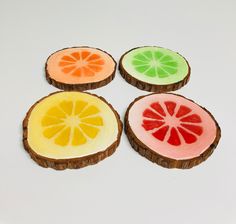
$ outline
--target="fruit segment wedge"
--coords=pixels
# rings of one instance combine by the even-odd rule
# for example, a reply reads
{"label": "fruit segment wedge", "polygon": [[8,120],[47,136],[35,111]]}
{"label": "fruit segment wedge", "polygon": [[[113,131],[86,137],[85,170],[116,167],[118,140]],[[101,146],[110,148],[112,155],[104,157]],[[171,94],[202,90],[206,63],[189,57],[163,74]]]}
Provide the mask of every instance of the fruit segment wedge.
{"label": "fruit segment wedge", "polygon": [[140,89],[149,91],[158,92],[164,92],[179,89],[188,82],[190,74],[190,68],[186,59],[179,54],[168,49],[153,46],[151,47],[141,47],[133,49],[127,52],[121,57],[119,65],[119,69],[121,74],[126,80],[126,81]]}
{"label": "fruit segment wedge", "polygon": [[150,160],[162,166],[170,168],[190,168],[205,160],[211,154],[218,143],[220,138],[220,128],[216,121],[209,111],[190,100],[179,95],[171,94],[152,94],[138,98],[132,103],[130,105],[126,113],[125,122],[126,133],[134,149]]}
{"label": "fruit segment wedge", "polygon": [[103,86],[107,84],[114,78],[116,66],[116,63],[112,57],[106,52],[96,48],[86,47],[75,47],[71,48],[66,48],[58,51],[49,56],[46,63],[46,77],[49,83],[61,89],[68,90],[84,90],[97,88]]}
{"label": "fruit segment wedge", "polygon": [[40,165],[46,167],[51,167],[55,169],[77,168],[96,163],[113,153],[118,145],[120,140],[121,130],[121,124],[117,112],[102,98],[88,93],[76,92],[58,92],[50,95],[42,99],[32,106],[23,122],[24,134],[24,144],[25,148],[30,154],[33,159]]}

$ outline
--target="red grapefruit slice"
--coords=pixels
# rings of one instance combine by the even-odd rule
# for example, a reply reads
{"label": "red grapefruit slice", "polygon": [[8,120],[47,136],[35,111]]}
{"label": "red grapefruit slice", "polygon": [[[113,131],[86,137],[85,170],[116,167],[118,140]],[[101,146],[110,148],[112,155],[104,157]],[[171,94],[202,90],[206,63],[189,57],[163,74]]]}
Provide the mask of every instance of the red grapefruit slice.
{"label": "red grapefruit slice", "polygon": [[127,135],[131,144],[136,151],[150,160],[162,166],[169,168],[190,168],[200,163],[209,157],[218,143],[220,138],[220,128],[213,116],[204,108],[182,96],[173,94],[152,94],[138,98],[132,103],[130,105],[126,113],[125,124]]}
{"label": "red grapefruit slice", "polygon": [[45,69],[46,71],[46,78],[48,82],[58,88],[65,90],[79,90],[81,91],[90,89],[94,89],[105,85],[112,81],[114,77],[116,68],[116,63],[110,54],[106,52],[96,48],[86,47],[74,47],[70,48],[66,48],[58,51],[49,56],[47,60]]}

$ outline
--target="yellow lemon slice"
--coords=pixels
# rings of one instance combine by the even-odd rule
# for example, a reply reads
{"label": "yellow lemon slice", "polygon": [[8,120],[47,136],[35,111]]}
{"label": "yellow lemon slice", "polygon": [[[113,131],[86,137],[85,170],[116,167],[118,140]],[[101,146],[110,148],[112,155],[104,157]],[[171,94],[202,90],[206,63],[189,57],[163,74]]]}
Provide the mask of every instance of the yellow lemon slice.
{"label": "yellow lemon slice", "polygon": [[24,133],[24,138],[23,140],[25,148],[36,162],[43,167],[51,167],[55,169],[78,168],[97,163],[114,152],[119,143],[122,129],[122,125],[118,115],[111,105],[106,102],[103,98],[88,93],[78,92],[56,92],[40,100],[31,107],[25,118],[23,123]]}

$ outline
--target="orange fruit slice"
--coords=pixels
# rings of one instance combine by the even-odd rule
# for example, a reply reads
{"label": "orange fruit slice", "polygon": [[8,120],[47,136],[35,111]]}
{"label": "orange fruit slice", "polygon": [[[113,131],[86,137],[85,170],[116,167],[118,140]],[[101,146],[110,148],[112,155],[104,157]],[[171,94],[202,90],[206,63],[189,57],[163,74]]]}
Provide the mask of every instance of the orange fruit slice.
{"label": "orange fruit slice", "polygon": [[49,83],[61,89],[68,90],[84,90],[97,88],[105,85],[109,83],[114,78],[116,66],[116,63],[112,57],[112,56],[107,53],[106,52],[96,48],[86,47],[75,47],[71,48],[66,48],[58,51],[49,56],[46,63],[46,77]]}
{"label": "orange fruit slice", "polygon": [[137,99],[131,104],[127,111],[126,120],[125,119],[127,134],[130,140],[131,144],[136,150],[149,159],[165,167],[172,168],[190,168],[205,160],[213,151],[217,144],[220,138],[220,129],[217,123],[211,114],[205,109],[193,102],[181,96],[172,94],[151,94]]}
{"label": "orange fruit slice", "polygon": [[58,92],[42,99],[33,106],[28,113],[24,121],[24,144],[25,148],[30,154],[33,159],[40,165],[46,167],[51,167],[57,169],[74,168],[78,168],[95,163],[112,154],[115,150],[119,143],[121,132],[121,123],[117,113],[104,99],[92,94],[79,92]]}

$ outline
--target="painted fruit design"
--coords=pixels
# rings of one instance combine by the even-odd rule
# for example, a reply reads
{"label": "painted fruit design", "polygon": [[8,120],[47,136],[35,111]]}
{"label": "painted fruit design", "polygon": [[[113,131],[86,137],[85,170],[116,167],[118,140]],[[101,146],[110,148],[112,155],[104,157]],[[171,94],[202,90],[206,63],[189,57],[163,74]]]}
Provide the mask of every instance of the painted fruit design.
{"label": "painted fruit design", "polygon": [[[50,55],[46,63],[46,73],[48,81],[58,87],[65,88],[69,86],[75,88],[75,84],[79,89],[79,85],[92,84],[90,83],[97,84],[97,86],[93,86],[93,88],[96,88],[105,83],[98,83],[105,80],[108,82],[112,80],[116,67],[116,63],[112,57],[107,53],[101,50],[96,48],[86,47],[74,47],[60,50]],[[91,89],[88,85],[86,89]]]}
{"label": "painted fruit design", "polygon": [[136,71],[147,76],[154,77],[158,76],[160,78],[164,78],[177,73],[178,69],[178,63],[174,56],[170,56],[173,54],[164,53],[163,54],[161,50],[155,49],[157,50],[145,50],[138,53],[133,56],[132,63]]}
{"label": "painted fruit design", "polygon": [[163,92],[171,90],[175,90],[181,87],[186,84],[189,78],[190,74],[190,68],[187,62],[184,57],[177,53],[168,49],[152,46],[150,46],[135,48],[127,52],[122,56],[119,64],[119,68],[122,76],[131,84],[143,90],[159,92]]}
{"label": "painted fruit design", "polygon": [[42,125],[44,128],[43,135],[47,138],[53,140],[55,144],[62,146],[66,146],[70,144],[74,146],[78,146],[86,143],[90,140],[94,139],[99,133],[103,125],[103,120],[100,115],[100,111],[97,107],[93,105],[89,105],[89,103],[81,100],[73,101],[62,100],[55,106],[49,109],[45,114],[42,119]]}
{"label": "painted fruit design", "polygon": [[105,62],[100,54],[94,53],[89,52],[91,51],[85,50],[78,50],[76,51],[71,53],[67,55],[62,56],[60,60],[59,65],[61,67],[61,71],[69,75],[81,77],[82,76],[95,76],[96,73],[101,71]]}
{"label": "painted fruit design", "polygon": [[[171,94],[151,94],[137,99],[131,104],[127,111],[126,118],[126,126],[127,134],[132,144],[132,145],[137,144],[136,149],[144,150],[141,148],[143,147],[152,154],[163,159],[168,165],[168,159],[176,161],[184,161],[201,158],[201,155],[213,149],[218,143],[220,136],[220,129],[217,123],[213,117],[208,111],[192,101],[179,95]],[[141,141],[142,147],[140,144]]]}
{"label": "painted fruit design", "polygon": [[143,122],[142,126],[146,131],[150,131],[154,137],[160,141],[166,141],[170,144],[176,146],[180,146],[182,141],[188,144],[191,144],[197,141],[197,138],[203,134],[203,128],[201,125],[202,120],[200,116],[196,113],[192,113],[192,110],[188,106],[182,105],[177,105],[177,103],[173,101],[164,101],[163,107],[158,101],[151,104],[149,108],[145,109],[143,113]]}
{"label": "painted fruit design", "polygon": [[[27,150],[34,153],[40,158],[52,160],[62,160],[79,159],[89,156],[97,155],[95,153],[105,153],[107,149],[110,149],[113,144],[120,139],[121,125],[117,114],[111,106],[98,96],[87,93],[70,91],[72,92],[60,92],[49,95],[38,102],[31,108],[24,121],[24,127],[26,138],[24,142]],[[113,149],[117,147],[116,143]]]}

